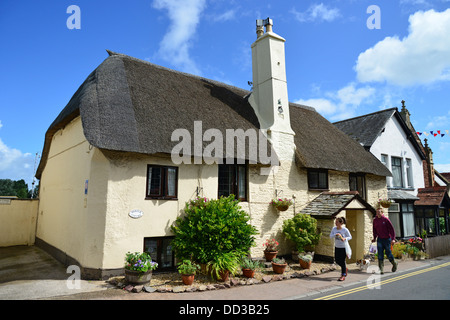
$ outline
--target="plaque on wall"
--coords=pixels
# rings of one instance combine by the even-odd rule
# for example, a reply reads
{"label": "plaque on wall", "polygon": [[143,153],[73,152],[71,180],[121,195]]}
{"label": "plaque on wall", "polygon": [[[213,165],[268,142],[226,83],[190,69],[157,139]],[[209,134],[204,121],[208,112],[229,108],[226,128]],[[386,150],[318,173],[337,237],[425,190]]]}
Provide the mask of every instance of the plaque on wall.
{"label": "plaque on wall", "polygon": [[143,212],[140,210],[133,210],[129,212],[129,216],[132,218],[137,219],[143,216]]}

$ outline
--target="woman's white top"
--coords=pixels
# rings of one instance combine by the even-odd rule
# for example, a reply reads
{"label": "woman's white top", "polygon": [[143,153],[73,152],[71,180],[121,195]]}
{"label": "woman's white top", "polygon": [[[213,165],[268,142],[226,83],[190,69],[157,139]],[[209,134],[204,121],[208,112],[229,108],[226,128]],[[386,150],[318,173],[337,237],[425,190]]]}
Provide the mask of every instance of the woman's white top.
{"label": "woman's white top", "polygon": [[335,247],[340,248],[345,248],[345,244],[337,234],[341,234],[343,238],[344,238],[348,241],[352,239],[352,237],[348,229],[344,227],[342,227],[339,231],[336,226],[331,230],[330,237],[331,238],[335,238]]}

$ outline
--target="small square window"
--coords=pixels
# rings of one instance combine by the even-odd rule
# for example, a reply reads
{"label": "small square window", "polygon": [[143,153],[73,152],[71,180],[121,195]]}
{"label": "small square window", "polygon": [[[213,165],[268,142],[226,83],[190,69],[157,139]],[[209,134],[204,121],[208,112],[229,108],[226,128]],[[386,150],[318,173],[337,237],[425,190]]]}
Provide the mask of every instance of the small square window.
{"label": "small square window", "polygon": [[308,170],[308,185],[309,189],[326,190],[328,190],[328,171],[326,170],[310,170],[312,169]]}
{"label": "small square window", "polygon": [[162,166],[154,165],[148,165],[147,170],[147,176],[146,199],[177,199],[177,191],[178,169],[177,167]]}

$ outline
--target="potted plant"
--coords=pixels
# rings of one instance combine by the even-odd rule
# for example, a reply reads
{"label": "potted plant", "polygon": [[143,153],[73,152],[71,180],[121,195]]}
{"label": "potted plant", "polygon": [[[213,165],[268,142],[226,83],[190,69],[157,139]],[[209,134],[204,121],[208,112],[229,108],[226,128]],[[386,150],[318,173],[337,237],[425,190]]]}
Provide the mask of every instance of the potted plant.
{"label": "potted plant", "polygon": [[287,266],[285,259],[281,258],[274,258],[272,261],[272,268],[274,272],[275,273],[279,274],[283,274],[284,273]]}
{"label": "potted plant", "polygon": [[244,276],[248,278],[253,278],[256,270],[257,269],[261,267],[261,263],[259,261],[253,260],[249,258],[243,258],[241,261],[241,265],[242,271]]}
{"label": "potted plant", "polygon": [[311,254],[307,254],[303,255],[299,255],[299,260],[300,266],[304,269],[310,269],[313,258]]}
{"label": "potted plant", "polygon": [[182,280],[185,285],[192,285],[196,273],[200,268],[199,264],[194,263],[189,260],[184,260],[183,262],[178,265],[178,270],[182,277]]}
{"label": "potted plant", "polygon": [[278,199],[274,199],[269,203],[273,206],[279,211],[285,211],[292,205],[292,201],[291,199],[283,198],[284,199],[279,198]]}
{"label": "potted plant", "polygon": [[391,201],[388,199],[382,199],[380,198],[378,202],[379,204],[379,206],[381,206],[385,208],[389,208],[391,205]]}
{"label": "potted plant", "polygon": [[152,261],[150,254],[146,253],[147,252],[141,253],[137,252],[133,253],[128,252],[125,256],[125,280],[130,283],[137,284],[145,284],[150,282],[152,274],[152,271],[158,267],[157,263]]}
{"label": "potted plant", "polygon": [[207,269],[211,271],[211,275],[215,277],[219,281],[225,282],[228,278],[230,274],[232,275],[236,274],[239,266],[238,260],[238,256],[236,252],[227,252],[225,253],[220,253],[215,256],[212,261],[208,262]]}
{"label": "potted plant", "polygon": [[263,246],[265,247],[264,252],[265,258],[267,262],[271,262],[276,256],[278,252],[278,247],[279,243],[274,239],[270,239],[266,241]]}
{"label": "potted plant", "polygon": [[[292,241],[300,255],[304,255],[305,248],[314,248],[315,245],[317,245],[320,239],[321,235],[317,230],[317,220],[309,215],[300,213],[296,215],[292,218],[284,221],[283,224],[282,230],[287,239]],[[311,251],[311,257],[313,254]]]}

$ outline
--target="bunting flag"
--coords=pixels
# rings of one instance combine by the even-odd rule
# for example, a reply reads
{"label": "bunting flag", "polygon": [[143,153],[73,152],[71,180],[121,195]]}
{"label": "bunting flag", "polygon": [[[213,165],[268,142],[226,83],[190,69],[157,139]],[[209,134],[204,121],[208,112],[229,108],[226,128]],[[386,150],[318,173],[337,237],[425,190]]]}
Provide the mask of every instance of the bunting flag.
{"label": "bunting flag", "polygon": [[421,132],[416,132],[420,137],[423,133],[426,136],[432,135],[431,136],[435,137],[439,136],[440,137],[444,137],[446,135],[450,135],[449,132],[449,130],[432,130],[434,131],[425,132],[427,131]]}

